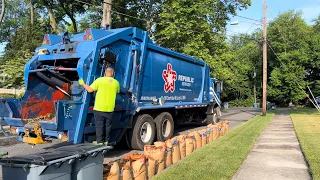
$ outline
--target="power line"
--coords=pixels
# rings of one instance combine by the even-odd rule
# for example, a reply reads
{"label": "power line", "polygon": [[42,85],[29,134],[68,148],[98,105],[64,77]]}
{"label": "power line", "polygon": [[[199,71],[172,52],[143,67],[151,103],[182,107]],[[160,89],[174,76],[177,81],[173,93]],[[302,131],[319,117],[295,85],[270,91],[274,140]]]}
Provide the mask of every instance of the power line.
{"label": "power line", "polygon": [[[114,3],[103,2],[105,1],[99,2],[95,1],[93,2],[107,4],[118,8],[121,9],[128,10],[126,8],[119,6],[112,4]],[[98,5],[93,5],[95,4],[87,2],[80,0],[75,0],[75,1],[88,5],[93,6],[91,5],[96,6]],[[104,7],[99,7],[102,8]]]}
{"label": "power line", "polygon": [[150,22],[146,19],[140,18],[133,16],[123,13],[113,10],[110,11],[113,12],[117,14],[125,16],[136,19],[143,21]]}
{"label": "power line", "polygon": [[[117,14],[125,16],[139,20],[147,22],[150,22],[146,19],[137,17],[126,14],[115,10],[111,10],[111,12]],[[90,5],[94,5],[94,4],[86,2],[79,0],[75,0],[75,1],[85,4]],[[191,30],[187,30],[190,31],[196,34],[200,34],[202,33]],[[180,30],[184,30],[186,29],[182,29],[178,27],[175,27]],[[111,3],[107,3],[105,4],[110,4],[111,6]],[[167,22],[169,22],[168,20]]]}
{"label": "power line", "polygon": [[[236,16],[242,18],[254,21],[261,22],[261,20],[259,20],[251,18],[238,15],[235,15],[231,14],[232,16]],[[126,10],[128,9],[120,6],[115,5],[112,3],[105,2],[103,1],[102,3],[106,4],[122,9]],[[94,4],[80,0],[75,0],[75,1],[85,4],[90,5],[94,5]],[[123,12],[122,15],[125,15]],[[131,16],[132,18],[134,17],[132,16]],[[120,13],[119,11],[118,13]]]}
{"label": "power line", "polygon": [[249,31],[255,24],[252,24],[248,30],[247,30],[245,34],[247,34]]}
{"label": "power line", "polygon": [[259,20],[251,18],[238,15],[235,15],[231,14],[231,15],[245,19],[259,22],[261,23],[261,20]]}
{"label": "power line", "polygon": [[[140,18],[133,16],[120,12],[119,12],[115,10],[111,10],[111,12],[121,15],[136,19],[143,21],[149,22],[148,21],[148,20],[141,18]],[[95,6],[94,5],[94,4],[79,0],[75,0],[75,1],[88,5],[92,6],[91,5]],[[109,5],[112,5],[112,3],[102,2]],[[126,9],[126,10],[128,9],[118,6],[114,6],[119,8]]]}
{"label": "power line", "polygon": [[75,1],[88,5],[92,5],[94,4],[90,4],[90,3],[79,0],[75,0]]}

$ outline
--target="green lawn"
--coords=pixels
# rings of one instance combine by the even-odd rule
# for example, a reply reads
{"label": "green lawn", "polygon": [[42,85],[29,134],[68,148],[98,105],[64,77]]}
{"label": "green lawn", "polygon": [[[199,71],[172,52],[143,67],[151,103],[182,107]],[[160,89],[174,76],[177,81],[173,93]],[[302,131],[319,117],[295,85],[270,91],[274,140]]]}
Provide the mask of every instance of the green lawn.
{"label": "green lawn", "polygon": [[318,179],[320,180],[320,113],[314,108],[300,108],[302,109],[290,110],[290,115],[293,121],[296,133],[298,137],[301,147],[309,165],[313,179]]}
{"label": "green lawn", "polygon": [[252,148],[256,140],[272,118],[274,114],[269,114],[265,117],[261,116],[257,116],[228,133],[224,136],[215,141],[208,145],[194,152],[183,160],[175,165],[169,168],[162,173],[154,177],[155,180],[165,180],[172,179],[177,180],[179,179],[184,180],[195,179],[202,180],[206,179],[210,180],[215,179],[230,179],[236,172],[239,168],[246,157]]}

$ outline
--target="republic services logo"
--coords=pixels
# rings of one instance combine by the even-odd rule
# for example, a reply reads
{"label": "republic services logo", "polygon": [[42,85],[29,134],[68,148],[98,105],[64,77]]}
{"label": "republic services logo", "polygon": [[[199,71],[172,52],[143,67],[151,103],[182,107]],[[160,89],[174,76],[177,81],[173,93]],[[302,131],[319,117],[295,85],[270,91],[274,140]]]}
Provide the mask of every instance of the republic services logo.
{"label": "republic services logo", "polygon": [[169,91],[169,90],[173,93],[175,90],[175,82],[177,79],[177,75],[176,70],[175,72],[172,68],[172,66],[169,62],[167,65],[167,69],[165,70],[163,70],[163,72],[162,76],[165,82],[164,86],[164,90],[167,94]]}

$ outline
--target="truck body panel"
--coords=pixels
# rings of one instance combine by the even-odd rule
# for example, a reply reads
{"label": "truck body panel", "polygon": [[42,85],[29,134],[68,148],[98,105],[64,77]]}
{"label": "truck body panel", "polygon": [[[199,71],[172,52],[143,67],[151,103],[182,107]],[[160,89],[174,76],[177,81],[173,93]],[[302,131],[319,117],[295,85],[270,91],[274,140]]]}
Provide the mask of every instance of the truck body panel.
{"label": "truck body panel", "polygon": [[115,78],[120,82],[121,92],[117,95],[110,142],[118,142],[128,128],[132,128],[133,118],[138,113],[165,109],[202,108],[206,108],[212,101],[210,90],[212,83],[209,66],[203,61],[161,47],[154,44],[146,32],[136,28],[125,28],[108,30],[88,29],[83,33],[70,36],[66,34],[56,35],[45,35],[42,46],[36,49],[34,57],[25,65],[24,77],[26,91],[22,99],[2,99],[0,103],[0,120],[15,128],[18,135],[27,124],[40,123],[44,135],[58,137],[67,136],[69,141],[76,143],[93,140],[95,133],[94,119],[93,115],[94,95],[87,92],[78,83],[79,78],[84,79],[85,83],[90,85],[94,80],[102,76],[107,66],[113,66],[115,70]]}

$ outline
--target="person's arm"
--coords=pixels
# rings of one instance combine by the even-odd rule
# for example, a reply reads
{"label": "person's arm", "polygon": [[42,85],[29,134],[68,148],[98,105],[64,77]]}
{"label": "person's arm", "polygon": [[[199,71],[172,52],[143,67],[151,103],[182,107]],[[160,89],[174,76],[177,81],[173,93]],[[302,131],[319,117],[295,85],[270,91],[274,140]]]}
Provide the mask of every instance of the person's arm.
{"label": "person's arm", "polygon": [[117,93],[120,93],[120,85],[118,81]]}
{"label": "person's arm", "polygon": [[84,82],[81,78],[79,81],[79,84],[83,86],[87,92],[88,90],[89,93],[93,93],[92,92],[97,90],[98,88],[98,82],[97,81],[98,79],[93,82],[90,86],[84,83]]}
{"label": "person's arm", "polygon": [[95,90],[93,88],[85,84],[81,85],[90,93],[91,93]]}

